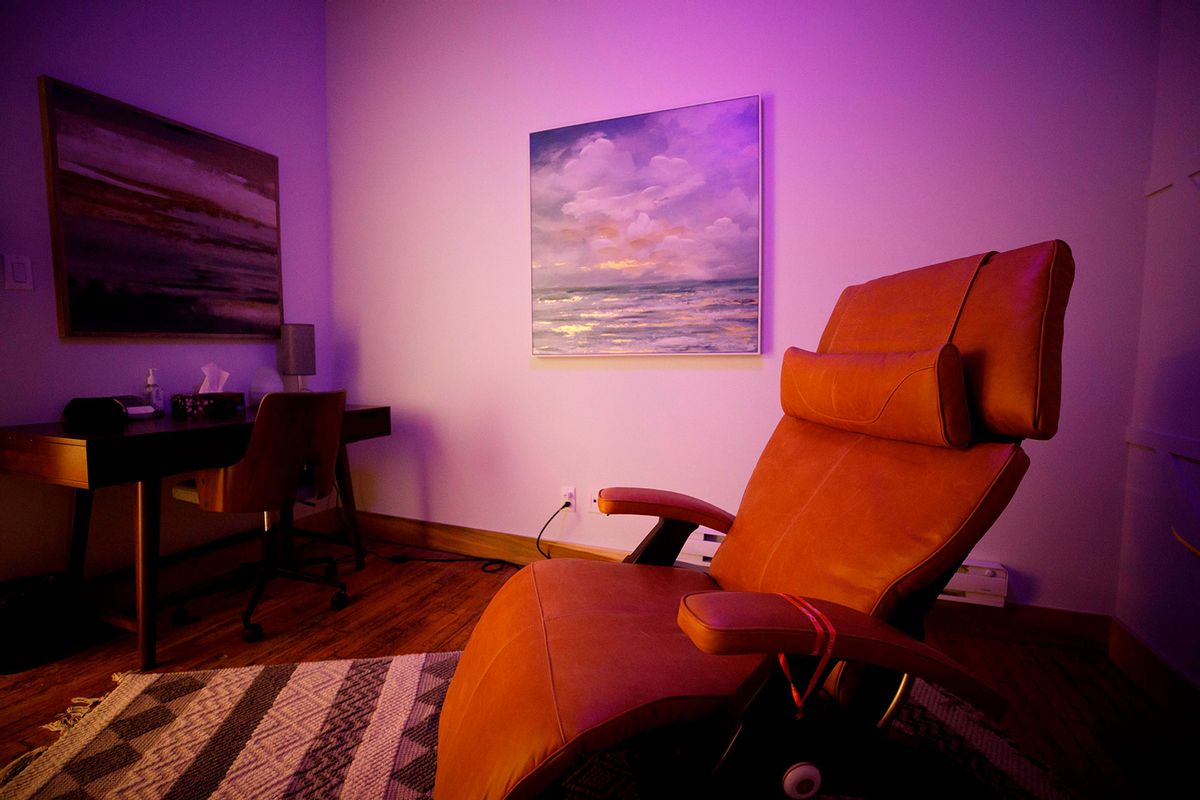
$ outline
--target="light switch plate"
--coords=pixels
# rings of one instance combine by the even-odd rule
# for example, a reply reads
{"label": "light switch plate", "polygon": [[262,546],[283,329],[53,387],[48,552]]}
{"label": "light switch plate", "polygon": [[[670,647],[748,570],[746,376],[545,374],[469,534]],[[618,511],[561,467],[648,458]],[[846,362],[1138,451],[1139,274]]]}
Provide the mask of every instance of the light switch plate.
{"label": "light switch plate", "polygon": [[4,261],[5,287],[10,290],[31,290],[33,286],[33,280],[30,256],[21,255],[5,255]]}

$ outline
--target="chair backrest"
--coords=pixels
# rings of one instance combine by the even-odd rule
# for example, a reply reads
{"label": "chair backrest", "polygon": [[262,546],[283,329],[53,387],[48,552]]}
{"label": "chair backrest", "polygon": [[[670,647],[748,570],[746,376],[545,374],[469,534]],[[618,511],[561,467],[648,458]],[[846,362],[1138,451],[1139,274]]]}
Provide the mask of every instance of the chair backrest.
{"label": "chair backrest", "polygon": [[232,512],[275,511],[293,505],[302,484],[317,499],[331,493],[345,407],[345,391],[329,392],[271,393],[264,396],[256,416],[247,450],[242,458],[231,466],[205,471],[196,475],[200,506],[207,510]]}
{"label": "chair backrest", "polygon": [[792,349],[783,360],[781,397],[785,413],[755,467],[730,531],[712,560],[711,575],[726,590],[787,592],[835,601],[894,622],[909,618],[917,601],[925,607],[1008,503],[1029,463],[1019,440],[1053,436],[1059,417],[1063,319],[1075,268],[1068,246],[1052,241],[999,254],[989,253],[901,273],[845,289],[836,306],[815,354]]}

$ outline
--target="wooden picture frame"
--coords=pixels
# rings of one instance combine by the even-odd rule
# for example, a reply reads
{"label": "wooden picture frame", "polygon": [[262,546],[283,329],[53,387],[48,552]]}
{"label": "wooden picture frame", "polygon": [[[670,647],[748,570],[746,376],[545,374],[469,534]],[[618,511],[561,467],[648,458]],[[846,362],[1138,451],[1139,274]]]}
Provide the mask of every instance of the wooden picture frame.
{"label": "wooden picture frame", "polygon": [[66,337],[277,338],[283,317],[279,228],[278,160],[275,156],[43,75],[39,81],[60,335]]}

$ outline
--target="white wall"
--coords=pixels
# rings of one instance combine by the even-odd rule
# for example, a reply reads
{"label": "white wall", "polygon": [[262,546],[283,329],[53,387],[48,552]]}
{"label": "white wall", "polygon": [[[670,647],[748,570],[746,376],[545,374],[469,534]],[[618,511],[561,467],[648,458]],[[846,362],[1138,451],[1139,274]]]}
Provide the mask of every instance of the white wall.
{"label": "white wall", "polygon": [[[0,5],[0,252],[32,257],[34,291],[0,291],[0,424],[21,424],[55,419],[72,396],[139,393],[147,367],[156,367],[166,394],[189,391],[201,380],[200,366],[214,360],[232,374],[229,389],[246,391],[257,366],[275,363],[275,345],[261,342],[60,339],[58,335],[37,84],[37,75],[45,74],[276,155],[279,159],[284,308],[286,320],[316,323],[319,374],[311,383],[320,388],[333,371],[328,268],[329,228],[324,79],[324,9],[320,0],[211,1],[203,3],[92,3],[63,0],[5,0]],[[0,475],[0,580],[64,567],[68,490]],[[126,487],[99,491],[88,572],[106,571],[131,561],[133,494]],[[168,517],[163,530],[163,549],[174,550],[209,534],[215,522],[198,516]]]}
{"label": "white wall", "polygon": [[[700,2],[460,2],[389,4],[335,0],[326,6],[335,361],[355,400],[393,404],[396,426],[390,440],[358,444],[354,457],[362,507],[380,513],[532,535],[558,503],[559,486],[650,485],[695,494],[732,510],[778,412],[777,379],[781,352],[790,344],[813,348],[841,287],[874,276],[976,252],[1062,237],[1073,247],[1079,271],[1067,320],[1062,427],[1055,441],[1027,444],[1034,465],[1012,505],[975,553],[1009,565],[1017,602],[1104,613],[1114,609],[1125,475],[1124,433],[1132,400],[1146,218],[1141,200],[1149,162],[1158,18],[1155,4],[1120,2],[1079,4]],[[553,127],[749,94],[762,94],[764,106],[764,347],[763,357],[534,359],[530,353],[528,133]],[[550,538],[628,548],[646,524],[579,513],[555,521]]]}
{"label": "white wall", "polygon": [[1200,686],[1200,559],[1192,555],[1173,537],[1172,529],[1194,545],[1200,545],[1200,82],[1200,55],[1195,46],[1200,37],[1200,5],[1184,0],[1169,0],[1163,5],[1151,172],[1145,187],[1148,225],[1140,337],[1130,441],[1129,462],[1116,617],[1195,684]]}

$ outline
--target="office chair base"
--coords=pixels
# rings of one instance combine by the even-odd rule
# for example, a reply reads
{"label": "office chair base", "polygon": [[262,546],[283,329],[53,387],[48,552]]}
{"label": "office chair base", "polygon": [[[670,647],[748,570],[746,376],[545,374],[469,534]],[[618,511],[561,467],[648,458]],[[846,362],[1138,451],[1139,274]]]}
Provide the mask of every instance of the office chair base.
{"label": "office chair base", "polygon": [[[243,640],[249,643],[261,641],[265,636],[262,626],[251,621],[253,614],[268,583],[277,576],[330,587],[337,589],[330,599],[330,605],[333,610],[341,610],[349,604],[349,597],[346,583],[334,579],[268,563],[263,569],[247,606],[242,615],[243,627]],[[328,576],[329,569],[325,571]]]}

